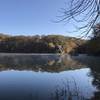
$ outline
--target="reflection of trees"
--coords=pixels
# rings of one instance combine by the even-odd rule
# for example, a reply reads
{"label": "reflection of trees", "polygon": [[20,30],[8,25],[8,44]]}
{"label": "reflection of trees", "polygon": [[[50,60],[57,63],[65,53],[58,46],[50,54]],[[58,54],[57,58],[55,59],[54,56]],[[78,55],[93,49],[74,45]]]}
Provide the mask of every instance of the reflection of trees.
{"label": "reflection of trees", "polygon": [[92,75],[94,79],[93,80],[92,84],[96,87],[97,91],[95,92],[94,93],[94,97],[92,97],[92,100],[100,100],[100,71],[99,69],[99,73],[93,70],[92,71]]}
{"label": "reflection of trees", "polygon": [[[61,55],[63,56],[57,55],[9,55],[1,55],[0,58],[0,70],[14,69],[17,70],[24,70],[43,71],[54,72],[58,72],[70,69],[80,68],[84,66],[82,65],[85,65],[91,68],[91,74],[93,78],[92,84],[99,90],[94,92],[94,96],[90,99],[86,99],[81,92],[78,87],[74,79],[71,82],[67,80],[65,84],[64,81],[62,86],[60,86],[56,87],[55,91],[52,92],[51,96],[51,100],[100,100],[100,58],[98,57],[94,57],[80,56],[72,57],[68,55]],[[33,98],[38,98],[38,95],[35,96],[35,95],[30,94],[29,97]],[[74,85],[69,85],[72,84]],[[37,100],[39,99],[35,99]]]}
{"label": "reflection of trees", "polygon": [[100,57],[86,56],[82,56],[84,57],[79,57],[77,60],[83,64],[87,66],[91,69],[91,76],[93,77],[93,81],[92,82],[93,86],[95,86],[97,90],[97,91],[94,92],[94,96],[90,99],[93,100],[100,100]]}
{"label": "reflection of trees", "polygon": [[[74,80],[70,82],[68,79],[67,82],[65,82],[62,80],[63,82],[62,86],[63,84],[63,87],[57,86],[57,87],[53,93],[51,94],[52,100],[89,100],[87,99],[86,99],[79,89],[74,79],[72,79]],[[73,84],[71,88],[70,84]]]}
{"label": "reflection of trees", "polygon": [[[24,91],[23,93],[15,91],[17,92],[14,93],[9,92],[7,96],[7,94],[3,94],[3,96],[1,92],[0,95],[0,100],[8,100],[7,98],[9,98],[9,100],[13,100],[16,98],[16,100],[88,100],[90,99],[85,99],[84,95],[83,95],[74,79],[71,80],[73,81],[68,80],[66,81],[62,80],[62,84],[61,85],[57,84],[59,85],[55,86],[53,90],[48,92],[49,91],[45,92],[44,90],[33,89],[35,90],[32,89],[31,91],[27,90],[29,91]],[[10,95],[12,96],[9,96]]]}
{"label": "reflection of trees", "polygon": [[69,55],[61,55],[63,56],[57,55],[9,55],[11,56],[7,55],[4,55],[0,56],[0,70],[14,69],[17,70],[28,70],[41,71],[56,72],[64,71],[65,70],[78,68],[82,67],[82,65],[76,61],[72,59]]}

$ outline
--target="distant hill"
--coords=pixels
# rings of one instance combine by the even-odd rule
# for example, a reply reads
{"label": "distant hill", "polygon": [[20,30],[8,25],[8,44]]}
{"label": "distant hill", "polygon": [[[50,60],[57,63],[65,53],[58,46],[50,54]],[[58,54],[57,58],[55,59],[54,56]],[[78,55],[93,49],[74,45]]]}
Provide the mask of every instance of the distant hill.
{"label": "distant hill", "polygon": [[0,34],[0,52],[15,53],[63,53],[61,52],[70,54],[77,53],[79,52],[78,47],[81,47],[84,43],[85,45],[86,40],[78,39],[80,38],[70,37],[59,35],[54,35],[38,36],[40,35],[32,36],[11,36],[3,34]]}

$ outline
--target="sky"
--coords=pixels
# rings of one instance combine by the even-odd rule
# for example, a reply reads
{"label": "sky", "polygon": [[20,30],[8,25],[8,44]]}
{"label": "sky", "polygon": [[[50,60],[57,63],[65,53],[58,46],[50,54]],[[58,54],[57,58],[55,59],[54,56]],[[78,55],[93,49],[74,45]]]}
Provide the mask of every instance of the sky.
{"label": "sky", "polygon": [[73,27],[70,25],[65,25],[67,24],[60,22],[62,23],[55,23],[52,21],[56,21],[58,19],[57,15],[58,17],[61,13],[59,12],[61,8],[63,8],[65,6],[65,2],[68,3],[67,0],[0,0],[0,33],[4,33],[12,35],[43,35],[54,34],[58,34],[70,36],[76,36],[76,34],[67,32]]}

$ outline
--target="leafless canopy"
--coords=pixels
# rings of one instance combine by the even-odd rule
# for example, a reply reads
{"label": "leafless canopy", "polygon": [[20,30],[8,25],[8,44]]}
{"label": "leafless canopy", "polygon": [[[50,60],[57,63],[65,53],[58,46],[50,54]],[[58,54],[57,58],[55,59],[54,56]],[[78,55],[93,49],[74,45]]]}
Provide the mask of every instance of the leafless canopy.
{"label": "leafless canopy", "polygon": [[[62,9],[63,13],[62,17],[61,15],[61,20],[59,21],[66,21],[73,20],[77,22],[82,24],[81,25],[83,26],[81,26],[77,28],[81,30],[83,29],[85,30],[81,33],[85,33],[85,36],[89,35],[88,34],[96,23],[97,23],[98,20],[99,22],[100,10],[100,0],[70,0],[70,4],[66,4],[71,6],[69,8],[69,9],[64,8]],[[86,23],[84,24],[83,24],[82,23]]]}

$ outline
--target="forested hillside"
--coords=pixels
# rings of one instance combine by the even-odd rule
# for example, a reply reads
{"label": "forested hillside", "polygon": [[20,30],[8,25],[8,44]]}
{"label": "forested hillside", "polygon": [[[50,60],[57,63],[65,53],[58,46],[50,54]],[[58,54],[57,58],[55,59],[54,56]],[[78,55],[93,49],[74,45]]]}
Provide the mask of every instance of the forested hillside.
{"label": "forested hillside", "polygon": [[55,35],[39,36],[40,35],[32,36],[12,36],[1,34],[0,35],[0,52],[15,53],[63,53],[61,52],[66,53],[76,53],[77,51],[77,47],[81,46],[85,41],[85,40],[78,39],[73,37],[68,37],[60,35]]}

